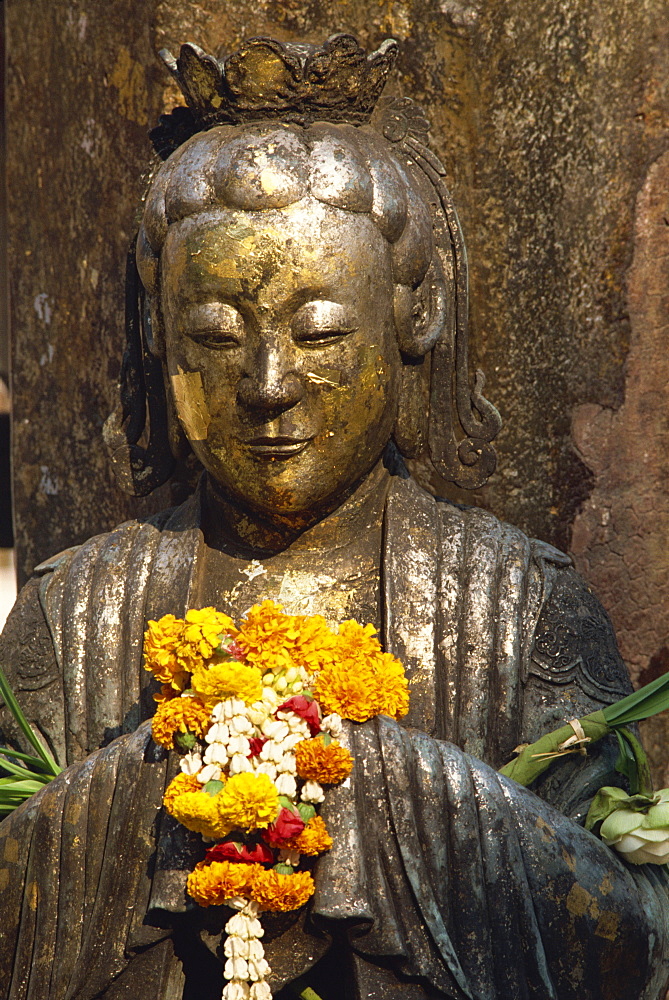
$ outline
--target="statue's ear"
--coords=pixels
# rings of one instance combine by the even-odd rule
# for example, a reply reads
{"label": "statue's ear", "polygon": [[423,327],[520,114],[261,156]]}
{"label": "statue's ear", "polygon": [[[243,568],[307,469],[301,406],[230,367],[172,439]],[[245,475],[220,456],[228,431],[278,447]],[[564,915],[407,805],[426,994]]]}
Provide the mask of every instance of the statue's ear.
{"label": "statue's ear", "polygon": [[435,254],[426,274],[417,288],[413,289],[407,285],[395,284],[393,305],[395,323],[400,351],[409,358],[420,358],[425,356],[434,346],[443,332],[448,322],[451,299],[439,256]]}

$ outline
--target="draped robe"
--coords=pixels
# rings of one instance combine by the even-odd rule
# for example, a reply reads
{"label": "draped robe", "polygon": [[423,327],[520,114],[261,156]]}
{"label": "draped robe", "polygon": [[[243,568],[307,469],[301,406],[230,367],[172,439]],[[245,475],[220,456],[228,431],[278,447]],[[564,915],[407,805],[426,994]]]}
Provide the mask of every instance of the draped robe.
{"label": "draped robe", "polygon": [[[628,684],[606,617],[563,554],[478,510],[435,501],[409,480],[394,478],[385,506],[381,578],[384,646],[405,662],[411,683],[411,710],[400,726],[386,717],[347,727],[346,738],[357,760],[352,778],[329,793],[322,811],[336,844],[316,865],[317,890],[306,917],[269,929],[266,946],[278,987],[321,956],[330,937],[346,937],[356,965],[358,996],[439,996],[475,1000],[657,1000],[668,978],[669,903],[664,869],[628,866],[579,824],[597,787],[612,782],[615,753],[605,742],[585,759],[568,760],[553,769],[534,794],[495,772],[517,744],[626,694]],[[26,666],[7,664],[17,689],[50,705],[47,714],[31,714],[61,760],[73,765],[0,825],[0,887],[3,891],[3,932],[0,942],[1,996],[11,1000],[89,1000],[139,995],[154,1000],[215,996],[221,981],[211,985],[212,957],[189,930],[203,918],[184,893],[185,877],[202,847],[160,810],[162,794],[177,764],[149,740],[150,682],[140,663],[145,620],[185,612],[202,541],[197,500],[145,522],[129,522],[39,567],[39,601],[56,658],[25,655]]]}

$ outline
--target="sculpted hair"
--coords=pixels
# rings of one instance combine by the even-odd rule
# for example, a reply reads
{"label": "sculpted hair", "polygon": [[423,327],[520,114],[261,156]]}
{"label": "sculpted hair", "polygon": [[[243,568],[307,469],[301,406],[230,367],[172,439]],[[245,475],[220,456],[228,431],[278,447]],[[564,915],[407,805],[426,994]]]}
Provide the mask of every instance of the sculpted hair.
{"label": "sculpted hair", "polygon": [[[146,292],[155,300],[160,294],[159,257],[170,226],[216,208],[256,211],[284,208],[310,196],[339,210],[367,214],[390,245],[394,283],[410,292],[422,283],[434,258],[433,223],[420,188],[420,181],[408,163],[403,165],[380,136],[370,128],[318,122],[308,128],[270,123],[244,127],[220,126],[192,137],[169,158],[159,171],[149,190],[137,244],[137,265]],[[407,325],[401,316],[396,317],[399,332]],[[395,301],[403,302],[401,291]],[[446,279],[439,273],[440,285]]]}

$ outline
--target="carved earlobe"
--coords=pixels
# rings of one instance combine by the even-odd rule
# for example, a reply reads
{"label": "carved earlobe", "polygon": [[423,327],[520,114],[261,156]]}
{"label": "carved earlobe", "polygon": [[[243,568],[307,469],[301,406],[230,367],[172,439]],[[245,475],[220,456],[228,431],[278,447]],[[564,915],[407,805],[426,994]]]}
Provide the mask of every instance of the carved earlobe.
{"label": "carved earlobe", "polygon": [[[119,384],[119,403],[104,424],[103,436],[117,482],[123,491],[133,496],[146,496],[169,479],[175,467],[175,459],[164,428],[169,425],[168,404],[163,381],[162,363],[159,357],[149,346],[148,340],[153,336],[145,311],[144,292],[136,266],[134,241],[127,258],[126,275],[126,343]],[[148,441],[145,446],[139,443],[148,430]]]}
{"label": "carved earlobe", "polygon": [[446,286],[446,280],[437,254],[435,254],[426,274],[419,286],[414,291],[406,285],[395,285],[393,308],[399,348],[402,353],[411,358],[421,358],[431,351],[443,332],[448,323],[449,297]]}

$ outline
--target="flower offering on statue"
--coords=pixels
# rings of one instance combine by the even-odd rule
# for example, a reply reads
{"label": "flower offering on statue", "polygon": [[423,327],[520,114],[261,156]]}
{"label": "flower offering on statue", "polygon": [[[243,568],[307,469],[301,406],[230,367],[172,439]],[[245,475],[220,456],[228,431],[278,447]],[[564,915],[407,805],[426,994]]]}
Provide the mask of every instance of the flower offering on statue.
{"label": "flower offering on statue", "polygon": [[343,734],[342,718],[361,723],[381,713],[400,719],[408,711],[408,685],[401,662],[382,650],[373,626],[346,620],[334,633],[321,616],[288,615],[270,600],[251,608],[239,625],[213,608],[188,611],[183,621],[170,615],[148,623],[144,644],[145,666],[162,685],[152,725],[154,741],[182,753],[181,771],[167,787],[164,808],[188,829],[199,833],[210,846],[188,878],[188,892],[200,906],[225,905],[237,911],[226,924],[223,1000],[270,1000],[269,968],[261,942],[263,928],[258,916],[264,911],[289,911],[303,906],[315,891],[310,860],[331,848],[333,840],[317,810],[328,788],[346,780],[354,764],[350,753],[338,738]]}

